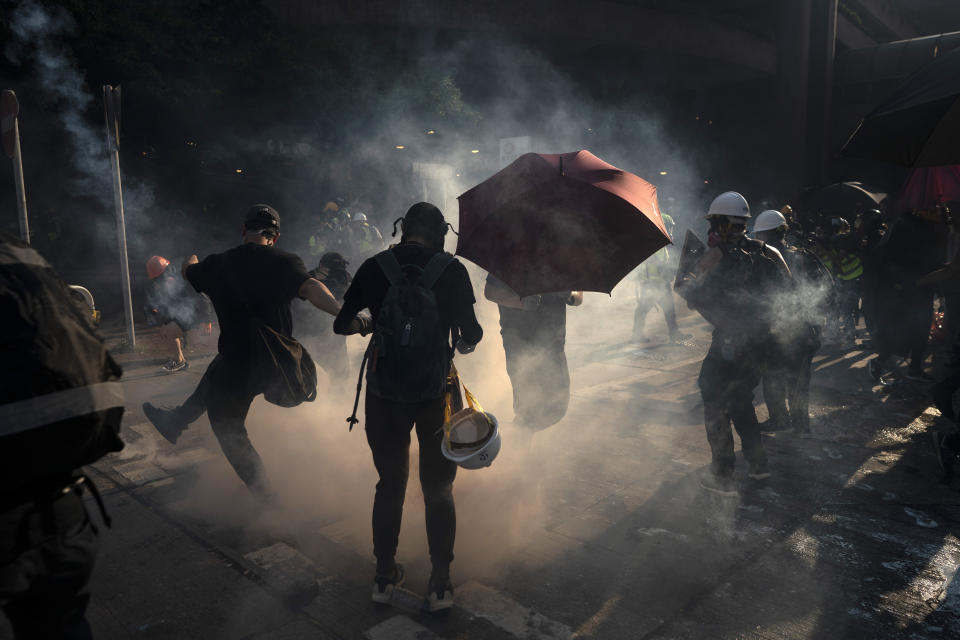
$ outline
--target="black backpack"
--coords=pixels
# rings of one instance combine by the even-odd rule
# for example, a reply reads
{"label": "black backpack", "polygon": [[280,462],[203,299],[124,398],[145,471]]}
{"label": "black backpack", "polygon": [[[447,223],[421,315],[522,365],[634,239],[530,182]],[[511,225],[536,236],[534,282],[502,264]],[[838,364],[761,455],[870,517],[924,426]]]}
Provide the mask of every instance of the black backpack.
{"label": "black backpack", "polygon": [[367,377],[370,392],[381,398],[402,402],[417,402],[441,397],[445,392],[452,354],[447,334],[441,324],[436,298],[432,289],[447,267],[455,259],[449,253],[441,252],[433,256],[424,268],[410,264],[401,266],[391,250],[378,253],[374,258],[391,284],[379,310],[371,343],[370,364]]}
{"label": "black backpack", "polygon": [[121,369],[109,354],[93,325],[89,310],[81,308],[71,295],[70,290],[45,260],[34,250],[9,235],[0,233],[0,314],[3,330],[0,334],[0,466],[0,492],[12,493],[43,479],[68,473],[124,446],[118,435],[124,408],[123,392],[119,380]]}

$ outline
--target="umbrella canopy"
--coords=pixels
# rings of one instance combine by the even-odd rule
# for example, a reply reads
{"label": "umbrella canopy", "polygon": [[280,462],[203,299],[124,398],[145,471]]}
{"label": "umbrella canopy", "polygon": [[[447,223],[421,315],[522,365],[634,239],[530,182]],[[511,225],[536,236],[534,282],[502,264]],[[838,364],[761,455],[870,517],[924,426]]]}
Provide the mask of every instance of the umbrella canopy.
{"label": "umbrella canopy", "polygon": [[639,177],[610,165],[586,150],[563,154],[525,154],[501,171],[459,196],[460,226],[457,254],[472,261],[506,283],[520,296],[571,290],[610,292],[619,281],[645,259],[670,242],[658,206],[655,187]]}
{"label": "umbrella canopy", "polygon": [[910,167],[922,167],[960,164],[960,145],[956,144],[960,136],[960,49],[956,49],[936,59],[913,74],[889,97],[864,118],[841,152],[844,156],[874,159]]}
{"label": "umbrella canopy", "polygon": [[931,209],[940,204],[960,200],[960,165],[951,166],[920,168],[913,170],[905,183],[896,204],[901,209]]}
{"label": "umbrella canopy", "polygon": [[886,197],[885,193],[870,192],[861,182],[842,182],[808,190],[800,196],[800,209],[814,219],[818,220],[828,217],[836,216],[851,217],[859,211],[877,208],[879,203]]}

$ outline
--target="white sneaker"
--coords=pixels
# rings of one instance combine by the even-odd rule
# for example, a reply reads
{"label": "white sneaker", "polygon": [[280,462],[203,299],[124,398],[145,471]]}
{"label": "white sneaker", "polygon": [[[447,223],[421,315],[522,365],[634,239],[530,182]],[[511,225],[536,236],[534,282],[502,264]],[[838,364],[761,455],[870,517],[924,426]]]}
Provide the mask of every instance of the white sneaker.
{"label": "white sneaker", "polygon": [[374,603],[383,604],[389,603],[396,588],[403,584],[405,577],[405,573],[402,565],[396,564],[393,574],[389,576],[377,575],[375,577],[371,598]]}

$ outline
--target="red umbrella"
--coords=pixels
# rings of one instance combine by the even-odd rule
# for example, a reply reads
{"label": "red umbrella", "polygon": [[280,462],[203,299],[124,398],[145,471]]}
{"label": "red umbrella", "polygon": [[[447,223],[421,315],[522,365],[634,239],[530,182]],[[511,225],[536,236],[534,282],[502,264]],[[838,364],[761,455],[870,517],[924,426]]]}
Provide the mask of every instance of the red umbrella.
{"label": "red umbrella", "polygon": [[932,209],[937,205],[960,199],[960,165],[948,166],[930,167],[914,169],[904,184],[903,188],[897,203],[900,209]]}
{"label": "red umbrella", "polygon": [[635,175],[612,166],[585,150],[563,154],[525,154],[501,171],[459,196],[460,232],[456,253],[472,261],[502,280],[520,296],[560,291],[579,290],[609,293],[618,282],[641,262],[671,241],[661,217],[654,186]]}

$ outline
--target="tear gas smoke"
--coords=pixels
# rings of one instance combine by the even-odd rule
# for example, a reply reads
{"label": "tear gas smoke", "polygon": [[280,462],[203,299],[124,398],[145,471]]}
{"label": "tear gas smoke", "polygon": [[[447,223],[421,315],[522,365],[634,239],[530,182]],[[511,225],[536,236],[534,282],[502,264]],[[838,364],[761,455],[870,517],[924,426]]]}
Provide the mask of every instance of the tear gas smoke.
{"label": "tear gas smoke", "polygon": [[[79,70],[62,42],[62,38],[74,32],[76,25],[64,8],[42,6],[32,0],[27,0],[18,4],[11,15],[10,25],[14,37],[6,46],[6,57],[16,64],[34,69],[36,73],[36,86],[48,108],[53,110],[69,142],[69,160],[75,171],[71,181],[71,199],[91,198],[101,206],[104,215],[95,216],[89,225],[77,228],[75,224],[70,230],[90,233],[89,241],[99,248],[115,249],[115,225],[111,216],[114,206],[113,187],[104,129],[91,124],[100,104],[94,97],[83,73]],[[124,178],[123,193],[128,240],[135,249],[140,239],[149,228],[144,213],[152,207],[155,201],[152,188],[138,181]],[[65,211],[75,211],[76,201],[57,203]]]}
{"label": "tear gas smoke", "polygon": [[[335,125],[350,133],[353,157],[381,169],[378,174],[341,180],[362,199],[366,189],[377,189],[379,200],[391,202],[385,211],[374,212],[382,225],[419,199],[433,200],[455,221],[455,196],[500,168],[490,143],[478,148],[477,131],[490,138],[532,134],[534,152],[564,152],[586,148],[615,165],[656,182],[660,171],[668,171],[674,205],[667,210],[678,220],[678,233],[700,216],[704,169],[697,166],[696,152],[675,145],[645,100],[603,106],[578,91],[575,84],[540,55],[512,43],[465,40],[451,50],[422,50],[413,71],[385,89],[387,117],[361,131],[349,114],[333,114]],[[584,483],[599,483],[634,510],[661,484],[677,477],[655,477],[650,470],[663,470],[663,456],[685,450],[678,434],[675,452],[654,448],[631,457],[609,449],[609,441],[633,442],[641,425],[698,426],[699,416],[650,417],[638,400],[645,386],[627,366],[614,396],[596,395],[609,370],[599,367],[606,351],[611,359],[623,353],[633,315],[632,285],[621,285],[612,297],[590,294],[582,307],[568,309],[567,350],[571,365],[573,400],[566,418],[543,433],[525,434],[511,422],[512,390],[506,373],[496,305],[482,299],[484,273],[468,264],[478,300],[477,311],[486,336],[474,354],[456,360],[465,382],[503,423],[504,447],[491,469],[460,473],[455,486],[459,523],[454,571],[457,580],[489,578],[508,569],[514,562],[547,563],[549,553],[539,547],[558,512],[586,508],[578,495]],[[371,549],[369,522],[376,476],[362,430],[347,433],[345,420],[353,395],[332,392],[322,382],[318,401],[288,411],[256,401],[246,422],[287,515],[367,556]],[[64,128],[71,134],[73,161],[82,178],[77,188],[112,206],[102,134],[87,123],[94,100],[56,38],[71,27],[66,16],[48,13],[32,2],[25,2],[13,14],[15,40],[7,55],[36,63],[44,92],[57,105]],[[478,121],[474,130],[462,125],[445,139],[451,143],[421,159],[419,168],[400,154],[410,151],[408,140],[440,137],[439,114],[416,109],[403,85],[426,78],[449,91],[451,79],[469,77],[478,50],[483,50],[486,68],[483,123],[451,98],[462,119]],[[202,475],[196,490],[182,508],[227,520],[237,516],[231,497],[244,491],[226,462],[217,456],[213,474]],[[426,546],[414,443],[409,488],[399,555],[409,561],[426,562]],[[125,184],[133,233],[145,234],[149,222],[137,213],[148,209],[152,192]],[[379,62],[360,56],[352,60],[357,79]],[[684,525],[728,531],[694,513]],[[359,368],[360,339],[351,338],[352,374]],[[733,522],[733,505],[710,516],[722,524]],[[640,478],[647,486],[620,490],[625,476]],[[563,553],[576,539],[559,537],[552,555]],[[296,215],[323,206],[315,196]],[[308,121],[317,105],[305,105],[303,122]],[[223,245],[233,236],[233,228],[223,230]],[[693,502],[693,493],[680,498],[685,505]],[[192,428],[205,429],[205,419]]]}

